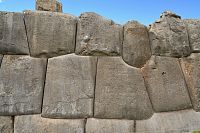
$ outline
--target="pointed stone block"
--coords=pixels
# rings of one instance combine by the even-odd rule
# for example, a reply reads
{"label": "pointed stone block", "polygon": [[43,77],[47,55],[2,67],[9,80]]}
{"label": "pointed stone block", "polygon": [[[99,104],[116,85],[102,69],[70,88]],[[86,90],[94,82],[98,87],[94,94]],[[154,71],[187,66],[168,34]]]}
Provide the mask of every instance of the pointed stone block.
{"label": "pointed stone block", "polygon": [[153,107],[156,112],[171,111],[186,109],[192,107],[190,99],[186,85],[183,73],[181,67],[177,58],[166,57],[156,56],[152,56],[148,63],[142,68],[142,70],[146,83],[150,98],[152,102],[153,106]]}
{"label": "pointed stone block", "polygon": [[15,115],[34,114],[41,113],[41,108],[44,82],[46,69],[46,64],[47,60],[46,59],[42,59],[34,58],[28,56],[12,55],[4,55],[0,71],[0,115]]}
{"label": "pointed stone block", "polygon": [[39,11],[25,11],[24,13],[25,17],[25,21],[27,32],[31,56],[38,57],[51,57],[68,54],[70,53],[74,53],[75,45],[75,40],[76,28],[77,18],[71,15],[67,14],[51,12]]}
{"label": "pointed stone block", "polygon": [[78,119],[74,120],[60,119],[51,119],[43,118],[39,115],[25,115],[23,116],[16,116],[15,119],[15,124],[14,129],[15,133],[84,133],[84,120],[80,120]]}
{"label": "pointed stone block", "polygon": [[181,20],[181,17],[171,12],[167,11],[166,10],[161,16],[159,20],[158,20],[154,23],[150,25],[149,33],[150,37],[151,46],[152,54],[157,55],[175,57],[182,57],[190,55],[190,53],[191,53],[189,44],[188,35],[187,31],[186,26],[183,20]]}
{"label": "pointed stone block", "polygon": [[23,13],[11,12],[4,12],[0,11],[0,54],[16,54],[25,55],[29,54],[28,42],[27,39],[25,27],[24,22],[24,18]]}
{"label": "pointed stone block", "polygon": [[94,89],[95,83],[96,67],[97,57],[89,57],[77,56],[73,54],[69,55],[55,57],[49,60],[48,64],[46,82],[44,95],[42,115],[43,117],[56,118],[78,118],[93,117],[93,107]]}
{"label": "pointed stone block", "polygon": [[95,95],[95,104],[94,111],[95,109],[94,115],[96,118],[100,118],[127,119],[146,119],[152,116],[153,112],[151,104],[148,96],[142,75],[140,69],[131,67],[124,62],[121,57],[99,57],[98,61],[97,70],[96,84]]}
{"label": "pointed stone block", "polygon": [[99,119],[89,118],[91,119],[87,119],[86,126],[86,133],[133,133],[134,131],[134,121],[132,120],[124,120],[108,119]]}
{"label": "pointed stone block", "polygon": [[116,24],[111,20],[109,20],[95,13],[89,12],[85,12],[87,13],[82,13],[79,18],[78,25],[77,33],[76,50],[76,54],[81,55],[120,55],[121,53],[123,37],[123,27],[120,25]]}
{"label": "pointed stone block", "polygon": [[128,64],[134,67],[141,67],[148,61],[151,56],[151,52],[150,48],[149,37],[148,32],[146,26],[143,25],[136,21],[130,21],[124,25],[124,33],[123,50],[123,60]]}

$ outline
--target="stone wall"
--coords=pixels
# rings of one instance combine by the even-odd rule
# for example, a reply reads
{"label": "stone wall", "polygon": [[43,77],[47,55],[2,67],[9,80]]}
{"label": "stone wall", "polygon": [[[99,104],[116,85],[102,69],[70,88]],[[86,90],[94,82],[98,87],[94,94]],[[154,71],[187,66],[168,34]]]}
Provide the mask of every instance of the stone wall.
{"label": "stone wall", "polygon": [[200,37],[200,20],[192,19],[183,20],[180,16],[168,11],[164,12],[156,22],[147,27],[136,21],[130,21],[123,25],[115,24],[114,22],[95,13],[88,12],[81,14],[79,18],[69,14],[53,12],[37,11],[25,11],[22,13],[4,12],[0,12],[0,121],[0,133],[114,133],[189,133],[200,130]]}

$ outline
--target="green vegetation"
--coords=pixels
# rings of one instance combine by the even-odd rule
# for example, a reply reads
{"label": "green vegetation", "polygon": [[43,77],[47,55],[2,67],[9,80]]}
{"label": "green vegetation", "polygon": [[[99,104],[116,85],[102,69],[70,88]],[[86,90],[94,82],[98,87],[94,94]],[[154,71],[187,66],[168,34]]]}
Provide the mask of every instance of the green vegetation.
{"label": "green vegetation", "polygon": [[200,131],[194,131],[191,133],[200,133]]}

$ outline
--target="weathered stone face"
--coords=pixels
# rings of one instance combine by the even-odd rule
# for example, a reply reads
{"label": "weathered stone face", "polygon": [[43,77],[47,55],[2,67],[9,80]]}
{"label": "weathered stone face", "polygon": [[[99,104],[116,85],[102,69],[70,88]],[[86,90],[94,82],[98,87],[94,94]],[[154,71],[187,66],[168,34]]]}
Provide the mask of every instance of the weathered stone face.
{"label": "weathered stone face", "polygon": [[43,118],[39,115],[26,115],[24,116],[16,116],[15,119],[15,124],[14,129],[15,133],[84,133],[84,120],[80,120],[76,119],[77,120],[58,119],[51,119]]}
{"label": "weathered stone face", "polygon": [[36,0],[36,10],[48,11],[57,12],[62,12],[62,4],[58,1],[60,0]]}
{"label": "weathered stone face", "polygon": [[143,74],[146,82],[149,95],[153,105],[155,112],[171,111],[185,109],[191,107],[191,104],[183,74],[178,59],[169,57],[152,56],[152,57],[144,68],[142,68]]}
{"label": "weathered stone face", "polygon": [[153,113],[153,112],[147,92],[145,87],[144,80],[141,74],[140,69],[134,68],[129,66],[125,63],[123,61],[120,57],[103,57],[98,59],[97,72],[96,86],[95,93],[95,108],[94,116],[98,118],[119,118],[132,119],[146,119],[150,117]]}
{"label": "weathered stone face", "polygon": [[200,122],[200,113],[198,113],[192,110],[183,110],[185,111],[169,112],[157,113],[153,115],[153,117],[148,120],[136,121],[136,133],[193,133],[193,131],[200,130],[200,126],[199,128]]}
{"label": "weathered stone face", "polygon": [[46,59],[38,59],[27,56],[13,55],[4,55],[0,71],[0,115],[15,115],[28,114],[41,113],[41,107],[44,81],[46,68]]}
{"label": "weathered stone face", "polygon": [[193,52],[200,52],[200,20],[196,19],[188,19],[184,20],[184,21],[187,26],[187,27],[189,38],[190,45]]}
{"label": "weathered stone face", "polygon": [[149,39],[147,28],[143,25],[139,23],[136,21],[130,21],[124,25],[124,33],[123,50],[123,60],[128,64],[134,67],[142,67],[151,56],[151,52],[150,48]]}
{"label": "weathered stone face", "polygon": [[56,13],[41,11],[31,12],[33,11],[25,11],[25,21],[28,37],[30,49],[31,56],[38,57],[52,57],[66,54],[73,53],[75,48],[75,43],[76,25],[77,21],[76,17],[72,16],[68,14]]}
{"label": "weathered stone face", "polygon": [[124,120],[108,119],[99,119],[89,118],[91,119],[87,119],[86,128],[86,133],[133,133],[134,131],[134,121],[132,120]]}
{"label": "weathered stone face", "polygon": [[0,133],[13,133],[13,122],[12,117],[2,116],[0,116]]}
{"label": "weathered stone face", "polygon": [[196,111],[200,111],[200,86],[199,88],[200,84],[200,53],[192,53],[194,54],[190,54],[192,55],[186,58],[182,58],[181,60],[181,64],[185,77],[186,81],[189,91],[193,105],[193,107]]}
{"label": "weathered stone face", "polygon": [[0,55],[0,65],[1,67],[1,63],[2,61],[3,55]]}
{"label": "weathered stone face", "polygon": [[23,13],[5,12],[0,11],[0,54],[29,54],[29,50],[28,45],[26,34],[25,25],[24,27]]}
{"label": "weathered stone face", "polygon": [[120,55],[121,53],[122,44],[123,38],[123,27],[120,25],[115,24],[112,20],[110,20],[106,19],[99,15],[94,13],[82,13],[78,22],[77,40],[76,47],[76,54],[83,55]]}
{"label": "weathered stone face", "polygon": [[181,57],[190,55],[190,48],[188,38],[187,29],[186,31],[186,26],[179,16],[170,12],[166,12],[161,15],[161,18],[154,23],[150,25],[149,33],[150,37],[151,46],[152,54],[157,55],[166,56],[177,57]]}
{"label": "weathered stone face", "polygon": [[78,56],[71,54],[72,55],[67,55],[53,58],[49,60],[47,72],[46,82],[45,89],[43,105],[42,116],[52,118],[82,118],[89,117],[93,116],[93,102],[94,92],[95,80],[97,57],[84,57]]}

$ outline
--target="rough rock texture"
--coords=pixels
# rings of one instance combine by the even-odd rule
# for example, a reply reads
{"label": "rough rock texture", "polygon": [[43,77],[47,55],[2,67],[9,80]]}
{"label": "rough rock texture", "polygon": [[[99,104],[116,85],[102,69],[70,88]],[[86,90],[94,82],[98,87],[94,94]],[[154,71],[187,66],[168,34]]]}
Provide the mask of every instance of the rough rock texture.
{"label": "rough rock texture", "polygon": [[46,68],[46,59],[38,59],[27,56],[13,55],[4,55],[0,71],[0,115],[15,115],[28,114],[41,113],[41,107],[43,92],[44,81]]}
{"label": "rough rock texture", "polygon": [[185,77],[186,81],[189,91],[193,105],[193,106],[196,111],[200,111],[200,53],[192,53],[194,54],[190,54],[192,55],[186,58],[182,58],[181,60],[181,64]]}
{"label": "rough rock texture", "polygon": [[193,131],[200,131],[200,113],[198,113],[192,110],[186,110],[182,111],[172,112],[161,113],[157,113],[153,115],[153,117],[148,120],[138,121],[136,121],[136,133],[193,133]]}
{"label": "rough rock texture", "polygon": [[62,12],[62,5],[60,1],[61,0],[36,0],[36,10],[48,11],[57,12]]}
{"label": "rough rock texture", "polygon": [[150,37],[151,46],[152,54],[157,55],[166,56],[179,57],[186,56],[190,55],[190,48],[188,38],[187,29],[186,31],[186,26],[180,16],[168,11],[165,11],[161,16],[161,18],[154,23],[150,25],[149,33]]}
{"label": "rough rock texture", "polygon": [[50,59],[49,60],[47,71],[47,75],[45,89],[43,105],[42,116],[46,117],[55,118],[80,118],[89,117],[93,116],[93,102],[94,92],[95,80],[97,57],[83,57],[72,54],[68,55],[57,57]]}
{"label": "rough rock texture", "polygon": [[152,57],[144,68],[142,68],[143,74],[144,75],[148,90],[151,101],[152,101],[153,107],[156,112],[165,111],[172,111],[176,110],[185,109],[191,107],[191,104],[188,92],[184,78],[178,59],[168,57],[152,56]]}
{"label": "rough rock texture", "polygon": [[13,122],[12,117],[0,116],[0,133],[13,133]]}
{"label": "rough rock texture", "polygon": [[75,40],[76,28],[77,18],[71,15],[67,14],[60,13],[56,13],[41,11],[35,11],[37,12],[30,11],[26,11],[24,12],[25,16],[25,21],[30,49],[31,56],[38,57],[52,57],[66,54],[73,53],[75,48]]}
{"label": "rough rock texture", "polygon": [[29,54],[28,44],[27,39],[26,32],[24,24],[23,15],[23,13],[5,12],[0,11],[0,54]]}
{"label": "rough rock texture", "polygon": [[188,20],[184,20],[184,21],[187,26],[187,27],[189,38],[190,45],[193,52],[200,52],[200,20],[194,19],[186,19]]}
{"label": "rough rock texture", "polygon": [[78,22],[77,40],[76,47],[76,54],[85,55],[120,55],[122,46],[123,34],[123,27],[120,25],[115,24],[112,20],[105,19],[105,18],[97,14],[89,12],[80,15],[80,19]]}
{"label": "rough rock texture", "polygon": [[146,119],[152,116],[153,112],[149,98],[145,87],[144,80],[140,71],[140,69],[134,68],[129,66],[119,57],[101,57],[98,59],[97,72],[96,86],[95,93],[95,108],[94,116],[98,118],[112,118],[139,119]]}
{"label": "rough rock texture", "polygon": [[87,119],[86,128],[86,133],[133,133],[134,131],[134,121],[132,120],[124,120],[108,119],[98,119],[90,118],[92,119]]}
{"label": "rough rock texture", "polygon": [[16,116],[15,119],[15,125],[14,129],[15,133],[84,133],[84,120],[80,120],[76,119],[77,120],[52,119],[43,118],[39,115],[29,115],[25,116]]}
{"label": "rough rock texture", "polygon": [[124,33],[123,50],[123,60],[128,64],[135,67],[142,67],[151,56],[151,51],[150,47],[149,40],[148,32],[146,26],[145,26],[141,24],[136,21],[130,21],[124,25]]}

